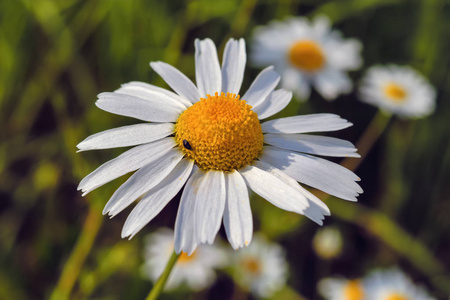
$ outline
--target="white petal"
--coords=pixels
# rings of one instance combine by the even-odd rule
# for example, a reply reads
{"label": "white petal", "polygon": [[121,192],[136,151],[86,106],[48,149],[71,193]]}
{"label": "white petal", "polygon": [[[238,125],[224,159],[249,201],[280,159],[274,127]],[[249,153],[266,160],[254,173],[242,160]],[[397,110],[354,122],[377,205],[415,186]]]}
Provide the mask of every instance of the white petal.
{"label": "white petal", "polygon": [[150,65],[164,80],[176,93],[185,99],[193,103],[194,103],[200,100],[200,95],[198,91],[196,86],[192,82],[192,81],[177,69],[170,65],[166,63],[158,61],[159,62],[151,62]]}
{"label": "white petal", "polygon": [[166,101],[171,102],[179,106],[184,109],[192,105],[192,103],[184,99],[178,95],[172,92],[167,90],[147,83],[141,82],[131,82],[120,85],[122,86],[114,92],[123,94],[127,94],[135,96],[144,99],[151,99],[156,97],[164,99]]}
{"label": "white petal", "polygon": [[252,215],[250,207],[248,192],[245,182],[239,172],[234,172],[225,174],[226,192],[226,202],[223,219],[224,225],[228,239],[233,248],[236,249],[249,245],[252,239],[253,227]]}
{"label": "white petal", "polygon": [[361,187],[355,182],[360,180],[354,173],[339,165],[323,159],[305,154],[298,153],[279,149],[271,146],[265,146],[260,160],[270,164],[280,169],[288,175],[298,181],[340,198],[352,201],[357,201],[356,197],[358,193],[362,193]]}
{"label": "white petal", "polygon": [[301,101],[305,101],[309,98],[311,90],[308,76],[303,74],[296,69],[288,67],[280,74],[282,74],[281,87],[287,90],[293,91],[296,97]]}
{"label": "white petal", "polygon": [[357,149],[353,145],[353,144],[345,140],[323,136],[300,134],[264,134],[264,142],[266,143],[280,148],[318,155],[338,157],[360,157],[360,155],[356,153]]}
{"label": "white petal", "polygon": [[311,193],[302,187],[297,181],[286,174],[282,171],[264,162],[260,161],[256,161],[253,165],[273,175],[288,184],[295,189],[300,193],[306,197],[309,203],[309,207],[305,210],[303,214],[312,220],[322,226],[323,222],[324,216],[329,216],[330,212],[329,208],[319,199]]}
{"label": "white petal", "polygon": [[222,69],[222,92],[227,93],[239,94],[240,88],[243,80],[246,61],[245,41],[242,38],[238,40],[230,39],[226,44],[223,56]]}
{"label": "white petal", "polygon": [[196,220],[195,231],[198,243],[207,243],[211,244],[213,243],[222,222],[222,218],[225,206],[225,201],[226,195],[224,173],[220,171],[207,171],[201,179],[197,192],[196,201],[195,216]]}
{"label": "white petal", "polygon": [[351,79],[349,78],[347,74],[341,71],[330,68],[322,72],[317,75],[314,80],[314,83],[317,90],[326,100],[333,100],[340,94],[345,94],[350,92],[353,86]]}
{"label": "white petal", "polygon": [[122,231],[122,238],[130,236],[130,239],[155,217],[159,214],[169,201],[173,199],[185,184],[191,173],[194,164],[192,160],[182,159],[176,166],[171,173],[156,186],[149,191],[147,193],[139,202],[128,217]]}
{"label": "white petal", "polygon": [[217,91],[220,95],[222,82],[222,78],[220,66],[217,54],[216,46],[211,39],[206,39],[202,40],[196,39],[195,42],[195,58],[196,80],[197,85],[200,96],[204,98],[207,94],[214,95]]}
{"label": "white petal", "polygon": [[309,204],[307,200],[304,196],[289,185],[273,175],[254,166],[247,166],[239,170],[239,172],[243,177],[248,187],[274,205],[285,210],[303,214]]}
{"label": "white petal", "polygon": [[122,147],[133,146],[151,142],[157,140],[161,139],[173,133],[174,125],[171,123],[162,123],[158,124],[139,124],[120,127],[97,133],[88,137],[77,145],[78,149],[81,151]]}
{"label": "white petal", "polygon": [[116,93],[110,93],[102,93],[98,95],[98,99],[95,104],[101,109],[111,113],[138,119],[145,121],[158,122],[175,122],[180,114],[185,110],[182,107],[166,101],[162,99],[155,98],[151,100],[149,99],[145,100],[134,96]]}
{"label": "white petal", "polygon": [[179,206],[175,223],[175,238],[174,245],[176,253],[185,252],[189,255],[193,253],[198,244],[195,233],[195,225],[196,221],[195,212],[196,199],[201,179],[205,173],[198,168],[189,179],[187,182],[182,194]]}
{"label": "white petal", "polygon": [[341,118],[337,115],[333,114],[309,114],[311,115],[306,115],[283,118],[278,119],[269,121],[262,123],[262,131],[265,133],[298,133],[317,132],[334,131],[346,128],[353,125],[346,120]]}
{"label": "white petal", "polygon": [[128,180],[117,189],[108,202],[103,210],[103,214],[109,213],[111,217],[115,216],[137,199],[152,188],[161,182],[164,178],[169,175],[182,158],[184,154],[178,149],[170,149],[170,151],[162,157],[146,165],[133,174]]}
{"label": "white petal", "polygon": [[275,72],[273,66],[269,66],[260,72],[247,91],[241,98],[246,101],[249,105],[254,106],[265,100],[268,95],[274,90],[278,83],[280,79],[279,73]]}
{"label": "white petal", "polygon": [[79,184],[78,189],[83,191],[83,196],[106,183],[130,172],[134,171],[151,162],[158,159],[176,145],[175,140],[171,137],[135,147],[125,152],[116,158],[105,163],[84,178]]}
{"label": "white petal", "polygon": [[280,89],[271,93],[264,101],[259,104],[254,106],[252,109],[258,116],[260,120],[267,118],[277,113],[286,107],[289,103],[292,97],[292,93],[282,89]]}

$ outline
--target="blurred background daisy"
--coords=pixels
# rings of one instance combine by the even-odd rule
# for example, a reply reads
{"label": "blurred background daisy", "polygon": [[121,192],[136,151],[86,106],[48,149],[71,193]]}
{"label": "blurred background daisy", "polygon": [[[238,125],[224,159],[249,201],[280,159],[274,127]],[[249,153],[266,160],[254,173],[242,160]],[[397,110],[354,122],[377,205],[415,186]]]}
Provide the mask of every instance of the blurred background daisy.
{"label": "blurred background daisy", "polygon": [[[140,232],[140,238],[121,239],[121,231],[132,206],[110,220],[101,214],[109,198],[127,178],[119,179],[82,197],[76,189],[80,180],[96,167],[122,153],[122,148],[76,154],[76,145],[86,137],[106,129],[134,125],[134,120],[102,112],[94,104],[100,91],[115,91],[123,82],[137,81],[146,82],[165,89],[170,88],[147,64],[152,61],[164,61],[174,66],[195,83],[195,39],[211,38],[217,46],[218,57],[222,57],[228,38],[244,38],[248,54],[256,50],[258,32],[295,28],[290,22],[300,19],[303,32],[312,29],[307,37],[321,47],[323,60],[294,60],[310,69],[322,62],[324,70],[334,70],[333,80],[314,85],[316,77],[293,65],[283,51],[285,71],[292,74],[278,88],[290,84],[296,98],[309,101],[292,101],[272,118],[319,113],[336,114],[352,123],[352,127],[330,134],[317,134],[351,141],[362,155],[361,159],[331,158],[332,162],[345,165],[359,175],[363,192],[357,204],[339,200],[306,187],[330,208],[331,216],[326,218],[322,227],[300,215],[276,208],[255,194],[250,195],[254,231],[264,233],[270,243],[275,242],[282,247],[289,272],[286,282],[268,299],[325,299],[316,288],[321,279],[339,275],[343,278],[356,279],[372,270],[398,265],[415,285],[420,284],[432,298],[446,299],[450,293],[450,191],[448,183],[450,176],[450,104],[449,65],[450,33],[447,26],[450,15],[448,5],[443,0],[310,0],[256,1],[252,0],[90,1],[23,0],[19,1],[0,1],[0,119],[3,125],[0,131],[0,299],[18,300],[29,299],[144,299],[154,283],[141,277],[146,243],[144,237],[162,227],[174,228],[180,193]],[[229,272],[229,257],[225,267],[214,271],[214,280],[198,291],[190,289],[187,282],[163,295],[160,299],[253,299],[261,296],[240,286]],[[422,99],[413,112],[404,100],[385,108],[363,96],[361,88],[373,80],[363,80],[373,67],[383,71],[381,78],[397,85]],[[241,90],[246,91],[264,66],[247,64]],[[383,85],[371,90],[372,100],[388,100]],[[342,242],[340,253],[336,235],[318,234],[329,226],[339,231]],[[276,48],[279,40],[290,41],[290,34],[279,33],[270,46]],[[340,57],[326,56],[331,41]],[[223,226],[218,232],[218,240],[227,240]],[[319,251],[333,248],[331,259]],[[312,42],[308,48],[293,48],[293,54],[302,49],[315,50]],[[326,97],[336,95],[338,101],[325,101]],[[398,80],[392,74],[409,74]],[[403,95],[391,88],[389,95]],[[350,51],[341,51],[348,41]],[[406,71],[392,72],[393,67]]]}

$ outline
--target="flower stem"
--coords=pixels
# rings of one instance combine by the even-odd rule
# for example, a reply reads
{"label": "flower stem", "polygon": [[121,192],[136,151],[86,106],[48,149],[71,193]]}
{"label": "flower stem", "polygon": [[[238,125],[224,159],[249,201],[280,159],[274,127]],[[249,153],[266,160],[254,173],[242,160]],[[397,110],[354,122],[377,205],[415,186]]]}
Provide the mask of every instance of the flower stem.
{"label": "flower stem", "polygon": [[376,114],[373,118],[363,134],[358,141],[356,145],[358,152],[361,156],[360,160],[348,157],[342,161],[341,165],[350,170],[355,171],[357,168],[365,158],[375,143],[384,131],[387,126],[388,125],[392,115],[387,115],[382,112],[379,109]]}
{"label": "flower stem", "polygon": [[158,280],[148,295],[146,299],[147,300],[156,300],[159,296],[162,291],[171,272],[179,257],[179,254],[178,254],[174,251],[169,260],[163,272]]}

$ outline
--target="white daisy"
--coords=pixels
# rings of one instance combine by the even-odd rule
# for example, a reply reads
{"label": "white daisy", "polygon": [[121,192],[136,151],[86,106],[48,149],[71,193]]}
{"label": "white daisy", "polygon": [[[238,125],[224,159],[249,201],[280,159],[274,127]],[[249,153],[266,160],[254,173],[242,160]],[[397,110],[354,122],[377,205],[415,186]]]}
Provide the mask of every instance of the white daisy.
{"label": "white daisy", "polygon": [[112,196],[102,212],[113,217],[140,197],[139,202],[127,219],[121,237],[132,237],[158,214],[184,186],[175,224],[175,250],[192,254],[198,244],[213,242],[223,220],[228,239],[235,249],[250,244],[253,227],[247,187],[280,208],[305,215],[321,225],[324,215],[331,214],[326,205],[296,182],[299,181],[340,198],[353,201],[362,190],[355,181],[360,180],[355,174],[341,166],[313,155],[359,157],[352,143],[334,138],[303,134],[309,132],[333,131],[352,126],[349,122],[334,114],[319,114],[290,117],[260,123],[261,119],[269,117],[283,109],[291,99],[291,93],[283,90],[274,90],[280,76],[270,67],[263,70],[242,97],[237,96],[242,82],[246,59],[244,40],[230,40],[225,47],[222,68],[220,67],[215,45],[210,39],[195,41],[196,76],[197,86],[178,70],[162,62],[152,62],[151,66],[172,88],[177,94],[146,83],[131,82],[112,93],[101,93],[96,105],[105,111],[146,121],[140,124],[116,128],[92,135],[78,145],[80,151],[138,145],[98,168],[82,180],[79,186],[84,195],[108,182],[132,171],[136,171]]}
{"label": "white daisy", "polygon": [[435,299],[428,295],[424,289],[413,284],[407,276],[397,269],[389,269],[391,270],[380,271],[376,271],[369,275],[365,280],[365,288],[367,292],[367,300],[428,300]]}
{"label": "white daisy", "polygon": [[262,235],[255,235],[253,242],[250,246],[239,250],[232,256],[233,262],[233,274],[236,281],[244,288],[261,297],[269,297],[284,286],[286,282],[288,270],[284,250],[277,244],[268,242]]}
{"label": "white daisy", "polygon": [[322,228],[318,230],[313,239],[313,247],[318,256],[324,259],[331,259],[336,257],[340,255],[342,251],[343,244],[341,232],[337,228],[331,227],[325,227],[327,228]]}
{"label": "white daisy", "polygon": [[[214,269],[220,267],[225,263],[226,259],[225,253],[215,245],[201,245],[189,256],[184,252],[182,252],[168,279],[165,288],[168,290],[173,289],[184,283],[193,290],[200,290],[209,286],[215,279],[215,274]],[[155,282],[159,279],[168,261],[174,250],[174,246],[173,231],[166,228],[162,228],[146,237],[145,252],[144,251],[145,263],[142,269],[144,276]]]}
{"label": "white daisy", "polygon": [[358,69],[362,64],[360,53],[362,46],[360,42],[355,39],[343,39],[339,31],[331,30],[329,18],[323,16],[315,18],[311,23],[304,17],[290,18],[283,22],[279,21],[273,21],[267,26],[257,28],[254,33],[254,42],[252,46],[251,61],[258,66],[274,65],[276,70],[281,74],[283,88],[291,90],[302,100],[306,100],[310,94],[310,86],[314,86],[319,93],[327,100],[333,100],[340,94],[347,93],[351,91],[353,85],[351,80],[345,72]]}
{"label": "white daisy", "polygon": [[385,111],[400,115],[398,116],[417,118],[426,116],[432,113],[435,108],[435,100],[436,94],[435,90],[421,74],[407,66],[400,66],[390,65],[388,66],[375,66],[370,68],[363,79],[360,88],[360,96],[361,100],[379,107]]}
{"label": "white daisy", "polygon": [[363,283],[359,280],[349,280],[341,278],[325,278],[320,281],[318,285],[318,290],[321,295],[327,300],[361,300],[366,299],[365,297],[366,293],[365,292]]}

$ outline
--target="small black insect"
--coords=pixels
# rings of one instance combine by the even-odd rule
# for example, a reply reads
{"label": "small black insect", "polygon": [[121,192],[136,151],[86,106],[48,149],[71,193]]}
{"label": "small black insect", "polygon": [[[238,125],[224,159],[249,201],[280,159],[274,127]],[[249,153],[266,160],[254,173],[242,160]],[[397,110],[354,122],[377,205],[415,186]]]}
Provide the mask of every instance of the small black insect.
{"label": "small black insect", "polygon": [[192,150],[192,148],[188,141],[187,140],[183,140],[183,145],[186,149],[191,150]]}

